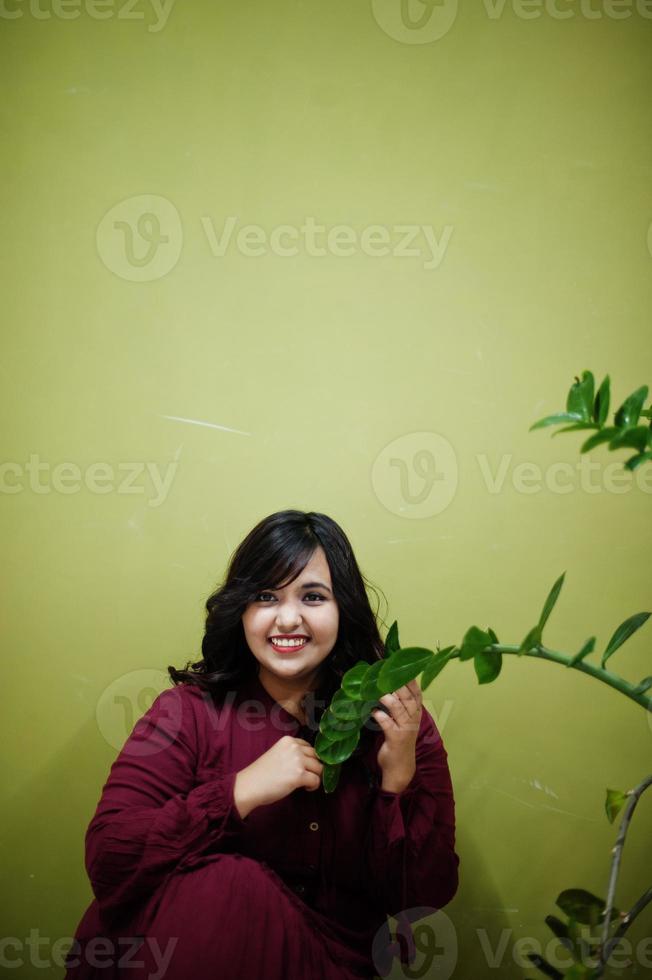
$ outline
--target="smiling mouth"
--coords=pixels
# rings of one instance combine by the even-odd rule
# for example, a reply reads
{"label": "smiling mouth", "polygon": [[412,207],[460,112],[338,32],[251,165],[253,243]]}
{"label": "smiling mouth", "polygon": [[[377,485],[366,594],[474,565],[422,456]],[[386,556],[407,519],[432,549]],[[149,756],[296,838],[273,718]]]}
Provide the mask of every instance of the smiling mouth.
{"label": "smiling mouth", "polygon": [[298,651],[303,649],[309,641],[307,637],[300,640],[294,640],[282,642],[277,642],[277,638],[270,638],[269,641],[275,651],[281,653],[289,653]]}

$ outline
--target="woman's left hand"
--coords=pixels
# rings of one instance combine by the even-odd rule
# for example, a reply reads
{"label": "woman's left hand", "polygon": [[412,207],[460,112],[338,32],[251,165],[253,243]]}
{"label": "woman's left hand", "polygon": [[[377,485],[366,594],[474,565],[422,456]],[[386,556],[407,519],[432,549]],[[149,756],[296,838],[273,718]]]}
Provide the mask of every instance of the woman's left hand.
{"label": "woman's left hand", "polygon": [[397,784],[410,782],[416,770],[416,743],[421,721],[423,707],[422,700],[422,693],[417,681],[414,679],[393,693],[382,696],[379,700],[390,712],[391,716],[377,708],[371,713],[384,733],[384,741],[376,758],[383,774],[383,784],[391,781]]}

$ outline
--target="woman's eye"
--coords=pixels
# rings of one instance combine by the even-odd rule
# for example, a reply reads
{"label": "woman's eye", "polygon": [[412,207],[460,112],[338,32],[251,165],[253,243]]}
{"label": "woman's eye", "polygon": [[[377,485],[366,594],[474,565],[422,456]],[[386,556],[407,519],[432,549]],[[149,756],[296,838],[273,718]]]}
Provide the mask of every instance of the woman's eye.
{"label": "woman's eye", "polygon": [[[310,599],[315,599],[322,600],[325,598],[321,595],[316,593],[309,593],[303,598]],[[271,597],[273,600],[274,596],[268,592],[262,592],[257,594],[256,599],[262,601],[262,598],[266,596]]]}

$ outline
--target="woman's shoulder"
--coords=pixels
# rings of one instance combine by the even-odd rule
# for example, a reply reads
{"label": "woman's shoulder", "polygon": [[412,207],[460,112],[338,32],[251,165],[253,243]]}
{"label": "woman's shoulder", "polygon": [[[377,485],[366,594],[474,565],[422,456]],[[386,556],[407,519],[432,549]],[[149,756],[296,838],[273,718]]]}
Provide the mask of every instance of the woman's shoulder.
{"label": "woman's shoulder", "polygon": [[191,682],[187,683],[181,682],[161,691],[155,698],[150,707],[141,718],[137,726],[146,729],[153,726],[165,731],[168,737],[173,733],[177,735],[196,735],[202,726],[202,717],[207,718],[219,711],[210,692]]}

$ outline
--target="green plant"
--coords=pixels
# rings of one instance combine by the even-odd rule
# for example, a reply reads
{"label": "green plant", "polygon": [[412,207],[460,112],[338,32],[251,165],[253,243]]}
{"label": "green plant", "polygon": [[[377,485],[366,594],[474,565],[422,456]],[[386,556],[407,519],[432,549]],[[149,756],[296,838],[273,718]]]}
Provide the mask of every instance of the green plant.
{"label": "green plant", "polygon": [[501,672],[503,655],[510,654],[550,661],[594,677],[625,695],[646,709],[652,711],[652,698],[644,693],[652,687],[652,675],[634,685],[605,667],[606,662],[649,618],[651,612],[640,612],[629,617],[616,628],[605,648],[599,665],[589,663],[586,658],[594,651],[596,638],[592,636],[575,655],[560,653],[542,645],[543,630],[559,596],[565,577],[565,571],[556,581],[548,594],[537,622],[518,645],[501,644],[493,628],[482,629],[474,624],[467,630],[459,646],[451,646],[435,651],[422,647],[400,648],[397,620],[392,624],[385,640],[384,659],[371,664],[361,660],[344,674],[340,688],[334,695],[320,722],[320,730],[315,743],[315,751],[324,764],[323,783],[326,792],[332,792],[337,785],[341,766],[350,756],[358,744],[361,730],[382,695],[393,691],[421,674],[420,686],[423,692],[451,660],[473,661],[478,683],[483,684],[494,682]]}
{"label": "green plant", "polygon": [[[601,656],[599,666],[586,660],[595,649],[596,637],[590,637],[576,654],[569,655],[554,651],[543,645],[543,630],[559,596],[565,577],[565,571],[553,584],[538,620],[518,645],[502,645],[493,629],[470,626],[459,645],[433,651],[422,647],[400,648],[397,621],[388,630],[383,659],[371,665],[361,660],[348,671],[321,720],[315,749],[324,766],[323,782],[326,793],[335,790],[342,765],[358,744],[360,731],[383,694],[390,693],[421,674],[421,687],[424,691],[450,661],[473,661],[479,685],[494,682],[501,672],[504,653],[550,661],[595,677],[652,713],[652,699],[646,693],[652,686],[652,675],[634,685],[605,667],[607,661],[649,618],[650,612],[634,613],[615,629]],[[556,903],[568,917],[565,922],[550,914],[544,921],[575,960],[572,966],[563,974],[537,954],[528,954],[531,963],[546,976],[568,980],[595,980],[602,977],[611,953],[634,920],[652,900],[652,887],[642,894],[627,913],[620,913],[613,904],[623,845],[633,812],[642,793],[652,784],[652,775],[628,792],[606,789],[605,812],[611,823],[626,804],[613,854],[606,901],[581,888],[566,889],[557,896]],[[572,423],[553,434],[584,429],[598,430],[581,447],[582,454],[605,442],[610,450],[633,447],[638,452],[623,464],[629,471],[652,458],[652,425],[639,425],[640,418],[652,419],[652,408],[642,409],[649,387],[644,385],[631,394],[615,413],[613,426],[606,426],[610,400],[610,383],[608,374],[595,394],[594,375],[585,369],[580,380],[577,376],[567,395],[566,411],[538,420],[529,430],[566,422]],[[582,926],[602,929],[600,938],[582,936]],[[610,937],[609,931],[614,920],[619,921]],[[593,964],[586,964],[587,957],[593,957]]]}
{"label": "green plant", "polygon": [[566,411],[547,416],[532,425],[528,431],[566,422],[572,423],[552,434],[588,429],[598,430],[581,445],[580,453],[585,453],[602,443],[608,443],[609,451],[621,448],[634,448],[638,452],[623,464],[631,471],[645,461],[652,459],[652,422],[648,425],[638,425],[640,418],[652,419],[652,407],[643,411],[643,404],[648,395],[648,386],[644,385],[629,395],[614,415],[613,426],[606,425],[610,401],[610,378],[606,375],[596,394],[593,373],[585,369],[580,380],[577,376],[567,395]]}

